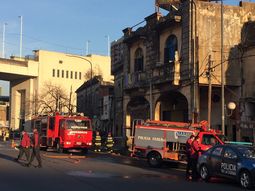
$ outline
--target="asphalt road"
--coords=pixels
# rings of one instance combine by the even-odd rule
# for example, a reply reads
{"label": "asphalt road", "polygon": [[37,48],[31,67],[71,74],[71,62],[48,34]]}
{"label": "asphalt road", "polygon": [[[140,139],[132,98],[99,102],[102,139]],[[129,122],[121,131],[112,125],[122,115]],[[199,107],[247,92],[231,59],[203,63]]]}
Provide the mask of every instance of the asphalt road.
{"label": "asphalt road", "polygon": [[[53,152],[41,152],[43,163],[43,168],[27,167],[12,160],[17,157],[18,151],[10,147],[10,142],[0,142],[0,190],[3,191],[62,191],[111,191],[155,191],[174,190],[219,191],[230,191],[241,190],[238,184],[232,181],[220,179],[213,179],[209,184],[201,181],[191,182],[185,180],[185,170],[182,168],[177,168],[173,165],[166,164],[162,168],[158,169],[150,168],[145,161],[139,160],[124,156],[114,155],[101,153],[99,154],[91,152],[84,158],[84,156],[77,156],[73,154],[71,159],[69,154],[60,154]],[[34,165],[38,165],[35,159]]]}

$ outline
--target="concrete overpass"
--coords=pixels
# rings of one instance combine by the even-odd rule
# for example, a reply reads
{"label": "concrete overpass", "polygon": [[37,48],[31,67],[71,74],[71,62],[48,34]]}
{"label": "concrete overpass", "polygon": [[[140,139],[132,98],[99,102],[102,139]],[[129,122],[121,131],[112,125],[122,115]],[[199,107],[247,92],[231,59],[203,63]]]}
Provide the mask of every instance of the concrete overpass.
{"label": "concrete overpass", "polygon": [[0,80],[8,81],[13,82],[11,81],[22,80],[22,79],[26,80],[30,78],[33,78],[38,77],[38,62],[33,62],[33,63],[26,61],[19,61],[17,60],[0,58]]}
{"label": "concrete overpass", "polygon": [[[22,109],[22,104],[20,100],[26,98],[21,98],[21,95],[17,100],[17,93],[13,93],[13,87],[17,84],[21,84],[21,83],[30,79],[38,78],[39,63],[34,61],[31,62],[31,61],[23,59],[24,60],[18,59],[20,60],[14,59],[8,59],[0,58],[0,80],[9,81],[10,83],[10,99],[9,124],[11,129],[16,129],[20,128],[21,122],[22,124],[25,120],[25,115],[21,116],[20,114]],[[24,94],[23,97],[27,97]],[[27,90],[26,88],[23,89]]]}

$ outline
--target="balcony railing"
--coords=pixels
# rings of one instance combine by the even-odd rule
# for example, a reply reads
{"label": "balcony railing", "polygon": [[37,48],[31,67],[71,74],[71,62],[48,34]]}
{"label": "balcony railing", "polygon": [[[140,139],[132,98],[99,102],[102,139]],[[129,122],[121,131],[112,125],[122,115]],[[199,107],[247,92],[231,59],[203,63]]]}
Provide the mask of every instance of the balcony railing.
{"label": "balcony railing", "polygon": [[137,88],[149,86],[150,82],[153,84],[157,84],[169,82],[169,84],[173,82],[175,76],[174,65],[166,64],[162,65],[159,65],[149,70],[141,72],[137,72],[131,73],[125,75],[124,88],[127,89]]}

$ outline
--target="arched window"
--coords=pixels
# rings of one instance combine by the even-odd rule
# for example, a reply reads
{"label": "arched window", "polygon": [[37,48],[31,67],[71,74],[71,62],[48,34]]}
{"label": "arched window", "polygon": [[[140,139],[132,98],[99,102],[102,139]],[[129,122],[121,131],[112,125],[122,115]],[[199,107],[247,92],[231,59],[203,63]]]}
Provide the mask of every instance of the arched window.
{"label": "arched window", "polygon": [[164,63],[170,63],[175,61],[175,52],[178,51],[178,44],[177,37],[174,35],[170,35],[166,41],[164,53]]}
{"label": "arched window", "polygon": [[134,68],[135,72],[142,71],[143,71],[143,63],[144,61],[143,52],[141,48],[138,48],[135,52],[135,60],[134,64],[135,62],[135,66]]}

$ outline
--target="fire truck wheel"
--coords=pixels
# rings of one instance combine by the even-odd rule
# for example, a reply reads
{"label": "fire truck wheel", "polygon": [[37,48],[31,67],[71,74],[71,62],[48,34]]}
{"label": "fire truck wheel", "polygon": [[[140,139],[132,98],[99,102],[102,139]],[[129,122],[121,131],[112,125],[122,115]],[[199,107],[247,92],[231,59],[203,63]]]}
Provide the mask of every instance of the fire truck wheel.
{"label": "fire truck wheel", "polygon": [[162,163],[162,158],[160,154],[161,153],[156,152],[152,152],[148,154],[148,162],[151,167],[160,167]]}
{"label": "fire truck wheel", "polygon": [[200,167],[199,174],[202,180],[207,181],[209,181],[210,177],[210,175],[208,167],[205,165],[203,165]]}
{"label": "fire truck wheel", "polygon": [[58,153],[63,153],[63,147],[62,149],[59,141],[58,141],[56,145],[56,149]]}
{"label": "fire truck wheel", "polygon": [[86,155],[88,153],[88,149],[86,148],[82,150],[82,154]]}
{"label": "fire truck wheel", "polygon": [[48,147],[41,147],[40,150],[45,151],[47,151]]}

